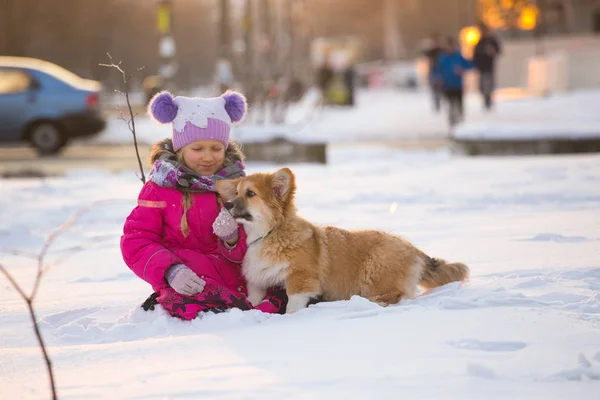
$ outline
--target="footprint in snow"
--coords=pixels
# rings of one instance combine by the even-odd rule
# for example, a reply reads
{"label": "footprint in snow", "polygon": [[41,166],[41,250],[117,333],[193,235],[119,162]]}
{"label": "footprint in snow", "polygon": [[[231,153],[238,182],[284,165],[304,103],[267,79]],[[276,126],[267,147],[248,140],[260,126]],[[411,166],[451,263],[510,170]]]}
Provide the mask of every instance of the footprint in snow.
{"label": "footprint in snow", "polygon": [[461,340],[447,342],[447,344],[459,349],[474,350],[493,352],[500,352],[517,351],[526,348],[528,343],[515,341],[482,341],[475,339],[459,339]]}
{"label": "footprint in snow", "polygon": [[86,277],[77,279],[70,282],[71,283],[101,283],[118,281],[131,280],[137,277],[133,273],[129,272],[124,272],[126,273],[121,273],[117,275],[106,277],[91,277],[93,278]]}
{"label": "footprint in snow", "polygon": [[594,241],[595,239],[578,236],[565,236],[560,234],[546,233],[541,233],[534,236],[533,238],[519,239],[516,241],[526,241],[545,242],[568,243],[578,243],[585,242]]}
{"label": "footprint in snow", "polygon": [[535,277],[533,278],[524,280],[518,283],[513,286],[514,289],[523,289],[540,287],[547,286],[548,282],[546,278],[544,277]]}
{"label": "footprint in snow", "polygon": [[[600,381],[600,368],[592,364],[583,354],[579,354],[578,359],[578,366],[574,368],[570,369],[563,370],[555,374],[548,379],[552,380],[563,380],[578,381],[589,380]],[[596,353],[595,359],[598,355]]]}
{"label": "footprint in snow", "polygon": [[467,363],[467,373],[471,376],[480,378],[491,379],[497,378],[497,377],[494,371],[480,364],[472,363]]}
{"label": "footprint in snow", "polygon": [[53,328],[57,328],[68,324],[75,321],[83,319],[96,312],[102,309],[99,307],[87,307],[85,308],[81,308],[64,311],[47,315],[40,320],[40,322],[45,323]]}

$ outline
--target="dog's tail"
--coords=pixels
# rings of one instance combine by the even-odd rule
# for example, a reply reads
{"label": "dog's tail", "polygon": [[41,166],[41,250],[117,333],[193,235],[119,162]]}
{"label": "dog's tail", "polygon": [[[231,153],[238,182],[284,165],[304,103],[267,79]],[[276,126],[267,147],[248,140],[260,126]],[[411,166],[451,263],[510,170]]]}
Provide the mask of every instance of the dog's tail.
{"label": "dog's tail", "polygon": [[457,281],[466,281],[469,277],[469,269],[464,263],[448,263],[444,260],[425,256],[425,264],[422,273],[420,285],[427,289],[433,288]]}

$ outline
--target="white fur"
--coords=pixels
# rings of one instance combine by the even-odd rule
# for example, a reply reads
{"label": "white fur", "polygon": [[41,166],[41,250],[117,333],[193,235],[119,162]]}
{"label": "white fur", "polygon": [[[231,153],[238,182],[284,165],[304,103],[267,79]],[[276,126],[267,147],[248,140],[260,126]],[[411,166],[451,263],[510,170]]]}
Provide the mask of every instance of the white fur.
{"label": "white fur", "polygon": [[289,295],[287,304],[286,313],[287,314],[295,313],[301,309],[306,308],[309,301],[311,297],[314,297],[318,295],[317,293],[301,293],[299,294]]}
{"label": "white fur", "polygon": [[404,289],[405,296],[411,298],[416,298],[418,291],[418,286],[422,276],[423,272],[427,267],[425,259],[421,256],[417,256],[415,262],[411,267],[410,272],[406,277],[406,283]]}
{"label": "white fur", "polygon": [[261,303],[264,299],[266,294],[266,289],[260,286],[258,286],[250,282],[249,281],[247,286],[248,290],[248,295],[247,299],[252,305],[254,307]]}
{"label": "white fur", "polygon": [[285,286],[286,270],[290,263],[275,263],[269,259],[262,256],[263,242],[260,240],[250,246],[247,251],[242,264],[242,272],[248,284],[248,300],[254,305],[260,303],[264,298],[268,288],[274,286]]}
{"label": "white fur", "polygon": [[256,215],[252,213],[254,220],[251,222],[245,219],[241,218],[236,218],[236,222],[240,223],[244,226],[247,236],[246,243],[250,244],[254,242],[258,239],[265,236],[269,233],[269,227],[265,220],[260,215]]}
{"label": "white fur", "polygon": [[243,224],[247,235],[248,248],[242,263],[242,272],[246,280],[248,288],[248,299],[254,306],[260,303],[264,299],[267,289],[274,286],[281,286],[285,287],[286,274],[286,270],[289,266],[289,262],[276,262],[269,258],[263,255],[263,240],[269,233],[271,229],[267,222],[267,218],[264,218],[259,209],[248,209],[253,219],[249,221],[240,218],[236,219],[239,223]]}

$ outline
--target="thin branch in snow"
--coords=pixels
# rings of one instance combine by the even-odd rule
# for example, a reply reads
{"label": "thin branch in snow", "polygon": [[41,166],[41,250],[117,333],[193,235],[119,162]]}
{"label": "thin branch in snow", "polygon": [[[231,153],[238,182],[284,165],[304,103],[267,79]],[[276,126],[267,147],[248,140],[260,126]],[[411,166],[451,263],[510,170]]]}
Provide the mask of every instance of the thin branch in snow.
{"label": "thin branch in snow", "polygon": [[[1,252],[33,258],[37,261],[37,269],[33,288],[30,294],[27,294],[4,265],[0,263],[0,271],[24,301],[28,309],[35,333],[47,367],[50,383],[52,398],[54,400],[58,399],[52,364],[37,322],[37,318],[34,307],[34,302],[38,293],[41,281],[45,273],[50,269],[49,265],[45,264],[45,260],[51,245],[63,234],[72,227],[75,222],[86,212],[93,208],[102,205],[122,203],[125,200],[114,199],[94,202],[80,208],[74,213],[62,224],[48,235],[38,255],[13,249],[3,248]],[[60,262],[76,252],[85,249],[85,245],[81,245],[66,249]],[[59,264],[55,261],[54,265]]]}
{"label": "thin branch in snow", "polygon": [[126,100],[129,111],[129,119],[126,119],[121,111],[117,108],[120,114],[120,118],[127,122],[129,129],[133,136],[134,145],[139,168],[141,173],[141,180],[144,185],[146,180],[139,152],[135,127],[135,116],[130,102],[129,91],[129,81],[137,72],[141,71],[145,67],[141,67],[132,73],[128,74],[121,67],[121,62],[115,64],[110,54],[107,53],[110,63],[111,64],[105,64],[101,63],[98,65],[115,69],[121,73],[125,90],[125,92],[115,91],[124,95]]}

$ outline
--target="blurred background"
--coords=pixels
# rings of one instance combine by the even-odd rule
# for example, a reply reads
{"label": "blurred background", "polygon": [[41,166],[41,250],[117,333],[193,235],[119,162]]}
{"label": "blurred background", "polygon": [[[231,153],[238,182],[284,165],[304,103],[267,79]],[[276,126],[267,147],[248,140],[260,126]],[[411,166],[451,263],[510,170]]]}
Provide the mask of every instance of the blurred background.
{"label": "blurred background", "polygon": [[[357,107],[384,98],[398,109],[405,103],[413,116],[418,102],[419,118],[416,124],[389,122],[396,130],[385,136],[386,140],[445,138],[449,134],[446,119],[436,119],[428,100],[430,62],[427,55],[433,33],[457,39],[462,54],[469,59],[482,35],[477,25],[483,21],[492,31],[503,49],[497,59],[494,95],[500,100],[555,95],[600,86],[600,0],[85,0],[3,0],[0,15],[0,56],[33,58],[56,64],[84,79],[100,82],[97,98],[85,97],[86,107],[97,109],[106,124],[93,135],[102,135],[115,128],[110,119],[124,100],[114,89],[123,90],[122,77],[116,70],[99,65],[109,62],[107,53],[128,72],[135,72],[128,83],[134,109],[141,114],[150,96],[165,88],[181,95],[218,95],[229,88],[242,91],[248,96],[252,112],[246,123],[248,136],[259,135],[251,127],[281,125],[279,129],[262,130],[265,136],[289,133],[290,127],[305,120],[328,117],[320,111],[325,107]],[[478,91],[477,70],[465,74],[465,93]],[[10,93],[10,85],[0,83],[0,111],[3,107],[2,96]],[[16,68],[6,57],[0,63],[0,69]],[[483,118],[478,110],[465,117]],[[377,138],[376,133],[363,132],[367,138]],[[301,111],[289,108],[302,103]],[[43,131],[37,146],[45,140]],[[23,129],[31,129],[31,120]]]}
{"label": "blurred background", "polygon": [[[109,90],[119,87],[119,77],[98,64],[106,61],[108,52],[127,69],[146,68],[135,77],[134,85],[140,86],[145,76],[158,74],[172,79],[175,87],[184,88],[211,84],[217,71],[218,60],[225,59],[231,63],[234,79],[247,84],[244,78],[279,76],[297,77],[310,84],[315,60],[310,49],[319,38],[352,38],[360,47],[357,62],[412,60],[418,56],[424,39],[436,31],[446,35],[458,35],[463,29],[483,20],[505,40],[506,53],[501,61],[500,86],[518,86],[521,82],[520,69],[523,59],[536,53],[536,37],[553,36],[556,40],[538,51],[553,52],[560,48],[574,56],[573,65],[584,64],[571,75],[582,75],[573,85],[584,85],[599,62],[600,5],[597,0],[164,0],[51,0],[3,0],[0,16],[0,54],[40,58],[60,65],[83,77],[101,81]],[[587,58],[587,63],[579,63],[579,58]],[[600,83],[597,72],[593,83]]]}

